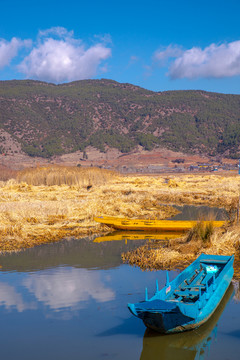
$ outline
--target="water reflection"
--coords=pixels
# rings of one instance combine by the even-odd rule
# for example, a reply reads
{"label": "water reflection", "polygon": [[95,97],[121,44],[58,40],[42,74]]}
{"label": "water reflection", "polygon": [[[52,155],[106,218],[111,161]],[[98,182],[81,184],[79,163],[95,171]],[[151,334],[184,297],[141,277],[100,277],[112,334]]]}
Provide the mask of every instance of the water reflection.
{"label": "water reflection", "polygon": [[[52,310],[58,310],[66,308],[70,311],[74,310],[78,310],[86,307],[88,302],[92,299],[99,303],[115,300],[115,292],[104,284],[98,272],[85,269],[69,268],[61,268],[59,269],[53,269],[52,271],[29,274],[22,280],[21,284],[23,288],[18,288],[21,293],[17,291],[15,287],[3,282],[0,283],[0,305],[9,310],[15,309],[19,312],[23,312],[24,310],[35,309],[38,307],[39,301]],[[33,297],[33,302],[24,302],[23,296],[29,297],[30,293]],[[23,287],[28,290],[28,294],[24,294]]]}
{"label": "water reflection", "polygon": [[228,218],[226,210],[223,208],[204,206],[184,205],[182,206],[174,205],[175,208],[181,212],[170,219],[172,220],[227,220]]}
{"label": "water reflection", "polygon": [[87,304],[83,302],[89,301],[91,298],[99,302],[104,302],[112,300],[115,298],[115,293],[111,289],[106,287],[101,281],[99,273],[84,269],[76,269],[72,268],[68,269],[64,268],[47,274],[34,274],[26,278],[23,283],[28,290],[35,296],[38,301],[42,302],[46,305],[55,310],[68,307],[68,308],[77,309],[84,308]]}
{"label": "water reflection", "polygon": [[111,241],[107,243],[103,242],[98,243],[93,241],[95,237],[89,237],[91,238],[80,239],[64,240],[60,242],[39,246],[15,253],[10,253],[0,257],[1,272],[9,271],[26,272],[42,270],[49,268],[58,267],[65,264],[71,267],[83,268],[87,269],[91,268],[108,269],[120,266],[122,263],[121,256],[122,252],[133,250],[143,243],[143,240],[129,241],[127,244],[123,241]]}
{"label": "water reflection", "polygon": [[[155,291],[155,282],[157,278],[160,287],[164,287],[166,275],[164,271],[152,272],[144,271],[121,263],[121,253],[138,247],[144,240],[128,241],[127,246],[124,241],[93,242],[94,238],[71,240],[37,247],[17,253],[7,254],[0,257],[1,273],[0,290],[0,315],[2,330],[0,339],[1,357],[5,360],[12,360],[20,356],[27,360],[47,360],[58,359],[85,360],[108,359],[114,360],[129,359],[133,360],[146,359],[181,359],[180,349],[194,358],[191,351],[196,352],[197,345],[206,337],[205,343],[210,344],[208,338],[213,336],[212,331],[217,321],[205,333],[201,327],[197,332],[185,333],[184,337],[166,336],[167,340],[161,337],[146,333],[143,340],[145,325],[130,314],[126,304],[137,302],[140,296],[144,297],[143,288],[148,286],[151,294]],[[218,345],[211,344],[211,360],[221,360],[229,358],[239,360],[239,303],[233,300],[219,320],[218,331]],[[178,273],[170,271],[170,279],[176,277]]]}
{"label": "water reflection", "polygon": [[94,241],[95,243],[99,243],[107,241],[125,241],[125,244],[127,244],[127,241],[130,240],[166,240],[174,238],[177,238],[182,236],[182,232],[155,232],[135,231],[114,231],[103,236],[95,238]]}
{"label": "water reflection", "polygon": [[22,312],[27,309],[32,308],[34,308],[33,304],[28,304],[24,303],[22,296],[14,287],[6,283],[2,282],[0,282],[0,306],[2,306],[9,310],[13,309],[13,308],[17,309],[18,312]]}
{"label": "water reflection", "polygon": [[240,280],[238,280],[234,279],[233,281],[232,279],[232,283],[234,287],[234,300],[238,302],[240,301]]}
{"label": "water reflection", "polygon": [[208,321],[207,323],[195,330],[173,335],[160,335],[150,331],[151,330],[146,330],[143,341],[143,348],[140,360],[166,360],[171,359],[186,360],[190,359],[195,360],[204,359],[208,353],[212,341],[216,340],[217,334],[217,323],[224,309],[234,293],[234,286],[231,284],[217,309]]}

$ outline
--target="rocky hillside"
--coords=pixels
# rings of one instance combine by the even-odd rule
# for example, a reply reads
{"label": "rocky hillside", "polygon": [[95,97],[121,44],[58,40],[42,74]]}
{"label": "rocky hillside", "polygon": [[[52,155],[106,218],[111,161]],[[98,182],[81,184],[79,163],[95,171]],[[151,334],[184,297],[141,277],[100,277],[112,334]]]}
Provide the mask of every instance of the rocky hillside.
{"label": "rocky hillside", "polygon": [[20,81],[0,81],[0,153],[14,153],[22,151],[32,156],[50,157],[79,150],[83,150],[90,145],[105,152],[106,146],[117,149],[124,153],[129,152],[139,144],[148,150],[160,146],[178,151],[212,155],[223,154],[232,158],[240,156],[240,95],[229,95],[199,91],[180,91],[152,92],[130,84],[122,84],[109,80],[86,80],[57,85],[32,80]]}

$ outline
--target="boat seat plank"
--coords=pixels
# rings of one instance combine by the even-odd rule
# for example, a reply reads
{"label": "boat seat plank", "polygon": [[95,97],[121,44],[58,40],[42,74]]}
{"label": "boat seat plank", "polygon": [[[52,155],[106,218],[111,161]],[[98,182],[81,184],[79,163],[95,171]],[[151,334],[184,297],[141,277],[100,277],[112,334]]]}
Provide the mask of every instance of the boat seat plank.
{"label": "boat seat plank", "polygon": [[213,273],[210,273],[206,274],[206,275],[202,281],[202,284],[205,285],[209,282],[212,277],[213,279],[214,274],[213,276]]}
{"label": "boat seat plank", "polygon": [[226,264],[227,262],[227,260],[223,260],[219,259],[215,260],[215,259],[213,260],[209,259],[205,259],[201,261],[201,264],[209,264],[213,265],[222,264]]}
{"label": "boat seat plank", "polygon": [[204,275],[204,271],[205,270],[201,269],[194,279],[189,283],[187,282],[189,281],[185,281],[185,284],[181,286],[181,290],[188,289],[186,288],[192,287],[200,284],[197,283],[199,283],[201,279]]}
{"label": "boat seat plank", "polygon": [[200,289],[203,290],[207,289],[206,288],[206,284],[209,283],[210,279],[213,278],[214,275],[211,273],[207,274],[206,274],[204,278],[202,280],[200,284],[191,284],[187,286],[181,287],[181,290],[178,290],[174,291],[178,294],[180,294],[181,292],[181,296],[183,296],[182,293],[183,293],[187,294],[187,292],[190,293],[194,293],[194,291],[198,293]]}
{"label": "boat seat plank", "polygon": [[187,290],[183,291],[180,290],[176,290],[175,293],[179,296],[185,297],[186,296],[188,297],[193,295],[195,296],[199,294],[199,289],[195,289],[191,290]]}
{"label": "boat seat plank", "polygon": [[197,289],[202,288],[200,289],[205,289],[206,286],[203,284],[198,284],[194,285],[190,285],[183,288],[186,289]]}

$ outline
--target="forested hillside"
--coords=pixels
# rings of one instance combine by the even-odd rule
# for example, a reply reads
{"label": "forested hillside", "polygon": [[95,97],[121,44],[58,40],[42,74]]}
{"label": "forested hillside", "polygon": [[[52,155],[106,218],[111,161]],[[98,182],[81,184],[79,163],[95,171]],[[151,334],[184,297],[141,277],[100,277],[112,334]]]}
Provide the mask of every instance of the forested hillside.
{"label": "forested hillside", "polygon": [[107,145],[118,149],[122,152],[129,152],[140,143],[147,151],[159,146],[163,146],[173,150],[198,153],[212,155],[223,154],[230,157],[239,157],[240,133],[240,95],[229,95],[199,91],[180,91],[152,92],[130,84],[122,84],[109,80],[84,80],[65,84],[57,85],[36,81],[26,80],[0,81],[0,152],[6,152],[7,137],[17,144],[23,151],[32,156],[50,157],[54,155],[83,150],[90,144],[104,152]]}

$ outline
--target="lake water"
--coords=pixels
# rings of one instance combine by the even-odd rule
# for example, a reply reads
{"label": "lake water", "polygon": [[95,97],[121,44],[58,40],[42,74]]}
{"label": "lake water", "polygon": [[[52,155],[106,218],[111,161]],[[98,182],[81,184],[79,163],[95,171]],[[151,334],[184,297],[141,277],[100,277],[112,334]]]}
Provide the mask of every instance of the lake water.
{"label": "lake water", "polygon": [[[92,239],[82,239],[41,246],[18,253],[0,257],[1,272],[0,287],[0,317],[1,323],[0,350],[2,359],[46,360],[61,359],[75,360],[110,359],[153,360],[158,359],[239,359],[240,333],[240,304],[236,299],[232,286],[228,291],[221,306],[208,323],[194,331],[180,334],[164,336],[148,332],[140,320],[132,316],[127,308],[127,302],[135,302],[143,299],[145,287],[148,287],[149,295],[153,295],[156,278],[162,287],[165,283],[165,271],[145,272],[121,263],[121,252],[138,247],[141,241],[115,241],[94,243]],[[177,276],[178,271],[171,271],[170,280]]]}
{"label": "lake water", "polygon": [[212,207],[206,206],[202,206],[186,205],[180,206],[174,205],[175,208],[181,212],[170,219],[172,220],[227,220],[228,218],[226,210],[223,208]]}

